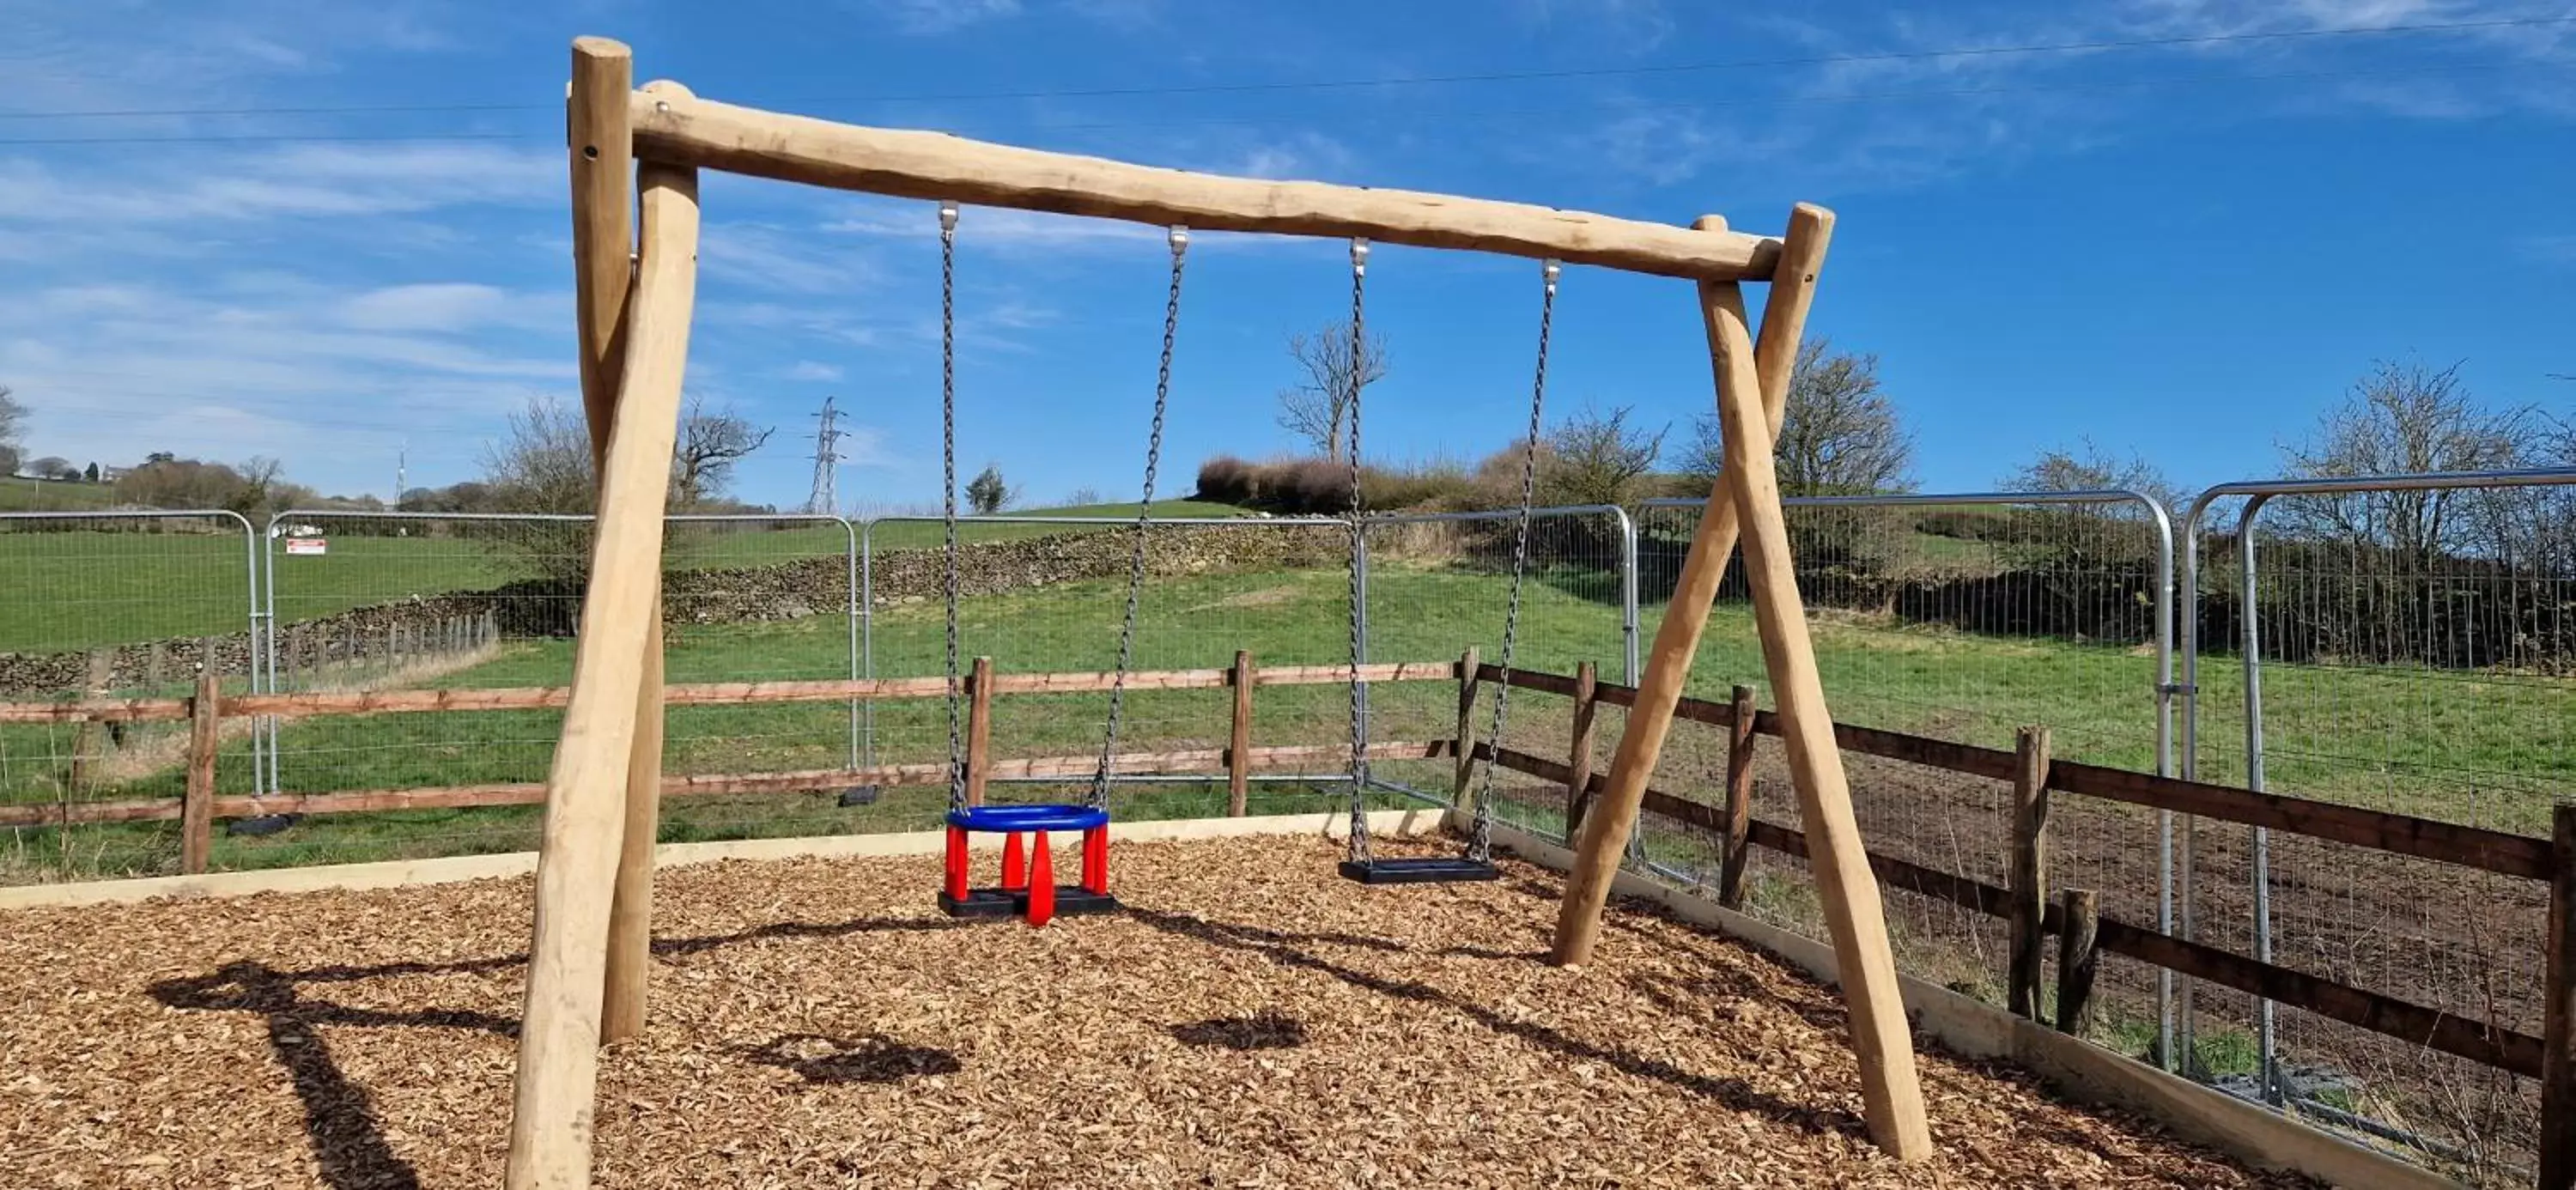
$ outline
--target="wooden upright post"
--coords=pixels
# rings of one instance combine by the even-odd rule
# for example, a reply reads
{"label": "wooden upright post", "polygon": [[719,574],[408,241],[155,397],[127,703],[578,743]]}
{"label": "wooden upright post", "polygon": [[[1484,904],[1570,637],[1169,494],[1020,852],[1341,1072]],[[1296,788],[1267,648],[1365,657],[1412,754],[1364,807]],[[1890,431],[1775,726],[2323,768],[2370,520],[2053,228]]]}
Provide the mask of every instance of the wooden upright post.
{"label": "wooden upright post", "polygon": [[2089,1007],[2098,967],[2098,895],[2090,889],[2069,889],[2062,895],[2060,953],[2055,1028],[2070,1035],[2080,1035],[2089,1026]]}
{"label": "wooden upright post", "polygon": [[1572,733],[1568,757],[1569,772],[1566,793],[1566,838],[1576,838],[1589,800],[1588,789],[1593,767],[1594,726],[1597,708],[1597,667],[1593,661],[1580,661],[1575,674]]}
{"label": "wooden upright post", "polygon": [[2013,849],[2009,880],[2010,949],[2007,994],[2009,1011],[2026,1019],[2039,1020],[2039,1002],[2045,941],[2043,926],[2048,897],[2047,832],[2048,803],[2049,735],[2046,727],[2026,726],[2018,732],[2014,792]]}
{"label": "wooden upright post", "polygon": [[181,845],[181,873],[191,875],[205,873],[210,861],[217,754],[220,746],[220,678],[211,671],[201,673],[190,707],[190,736],[182,812]]}
{"label": "wooden upright post", "polygon": [[1228,816],[1241,817],[1247,813],[1255,668],[1252,652],[1238,649],[1231,672],[1232,706],[1231,728],[1226,759],[1229,785]]}
{"label": "wooden upright post", "polygon": [[599,514],[570,691],[549,783],[536,893],[535,925],[520,1043],[506,1185],[513,1190],[587,1187],[610,909],[626,830],[628,782],[655,616],[666,501],[694,296],[699,221],[694,170],[650,164],[639,171],[643,236],[625,335],[624,383],[602,479]]}
{"label": "wooden upright post", "polygon": [[1477,646],[1469,645],[1464,649],[1459,664],[1456,724],[1456,763],[1453,787],[1452,805],[1462,813],[1470,811],[1475,761],[1474,754],[1476,742],[1475,709],[1479,695],[1480,652]]}
{"label": "wooden upright post", "polygon": [[966,693],[969,705],[966,731],[964,789],[966,804],[970,807],[982,806],[985,802],[990,766],[990,736],[993,689],[993,666],[991,657],[979,656],[973,659],[966,680]]}
{"label": "wooden upright post", "polygon": [[1726,775],[1725,834],[1719,885],[1719,903],[1727,909],[1741,909],[1744,897],[1743,882],[1749,855],[1756,709],[1754,691],[1746,685],[1733,686],[1729,725],[1730,735]]}
{"label": "wooden upright post", "polygon": [[2541,1190],[2569,1190],[2576,1185],[2576,803],[2560,802],[2554,806],[2552,866],[2545,947],[2541,1105],[2537,1187]]}
{"label": "wooden upright post", "polygon": [[[1575,854],[1552,944],[1551,959],[1562,966],[1588,962],[1599,933],[1601,914],[1682,693],[1707,617],[1737,540],[1737,513],[1722,476],[1700,520],[1653,643],[1603,787],[1573,848]],[[1834,216],[1822,208],[1801,204],[1793,210],[1766,305],[1758,355],[1762,403],[1774,435],[1784,409],[1797,349],[1831,233]],[[1719,310],[1731,309],[1741,321],[1740,289],[1733,283],[1701,283],[1698,293],[1714,359]],[[1694,225],[1704,231],[1723,231],[1724,220],[1709,215]]]}
{"label": "wooden upright post", "polygon": [[[94,719],[82,719],[75,733],[68,782],[71,791],[86,792],[93,782],[96,769],[105,756],[102,740],[110,738],[105,725]],[[88,656],[83,695],[90,699],[103,699],[108,696],[112,679],[114,652],[104,649],[94,649]],[[209,644],[206,654],[210,660],[214,652]]]}
{"label": "wooden upright post", "polygon": [[[584,37],[575,41],[567,111],[580,380],[596,478],[604,476],[624,378],[624,339],[633,274],[633,167],[630,126],[631,54],[626,45]],[[652,618],[643,652],[634,736],[628,761],[622,843],[610,916],[601,1034],[602,1042],[622,1041],[641,1033],[646,1013],[654,845],[657,840],[664,720],[661,691],[664,682],[658,563],[652,577]]]}
{"label": "wooden upright post", "polygon": [[1746,571],[1784,749],[1799,799],[1812,877],[1837,960],[1837,972],[1860,1065],[1865,1114],[1875,1144],[1901,1161],[1927,1158],[1932,1149],[1901,992],[1877,884],[1859,833],[1800,595],[1772,458],[1772,435],[1761,405],[1753,342],[1739,309],[1719,304],[1712,320],[1720,369],[1719,404],[1725,444],[1723,472],[1745,529],[1742,540]]}

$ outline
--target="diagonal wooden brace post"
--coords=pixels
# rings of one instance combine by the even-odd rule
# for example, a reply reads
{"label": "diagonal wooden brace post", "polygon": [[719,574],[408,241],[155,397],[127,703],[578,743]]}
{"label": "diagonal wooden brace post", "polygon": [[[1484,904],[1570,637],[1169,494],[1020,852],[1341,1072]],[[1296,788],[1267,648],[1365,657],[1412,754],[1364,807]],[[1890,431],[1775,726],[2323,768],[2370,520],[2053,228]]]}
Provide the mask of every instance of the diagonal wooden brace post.
{"label": "diagonal wooden brace post", "polygon": [[1866,1120],[1876,1145],[1901,1160],[1925,1159],[1932,1151],[1907,1020],[1880,895],[1859,830],[1799,591],[1773,463],[1769,428],[1754,396],[1759,386],[1751,337],[1736,313],[1724,310],[1717,320],[1720,362],[1726,369],[1718,400],[1726,445],[1724,470],[1742,522],[1744,562],[1783,745],[1798,795],[1811,872],[1829,936],[1860,1069]]}
{"label": "diagonal wooden brace post", "polygon": [[626,825],[626,795],[660,566],[668,476],[674,446],[695,286],[699,222],[694,169],[654,164],[639,170],[643,235],[625,337],[623,391],[602,476],[600,506],[571,685],[549,782],[536,892],[535,930],[525,996],[505,1185],[512,1190],[576,1190],[588,1184],[609,920]]}
{"label": "diagonal wooden brace post", "polygon": [[1599,800],[1583,826],[1552,949],[1553,960],[1566,966],[1587,962],[1597,941],[1601,914],[1684,685],[1740,525],[1753,531],[1742,540],[1766,659],[1811,849],[1812,863],[1850,1010],[1869,1126],[1879,1147],[1905,1161],[1927,1157],[1932,1150],[1877,887],[1862,850],[1796,587],[1771,456],[1803,325],[1832,223],[1828,212],[1802,205],[1793,215],[1768,304],[1759,348],[1748,330],[1740,290],[1731,282],[1703,282],[1700,288],[1727,447],[1725,467],[1689,549]]}
{"label": "diagonal wooden brace post", "polygon": [[[1552,944],[1552,961],[1568,966],[1588,962],[1598,937],[1602,910],[1688,677],[1699,639],[1738,535],[1736,510],[1722,478],[1704,511],[1657,632],[1601,792],[1593,801],[1574,846],[1575,855]],[[1758,359],[1764,382],[1762,401],[1774,434],[1785,405],[1789,378],[1833,225],[1832,213],[1803,203],[1793,211],[1766,306]],[[1733,283],[1707,282],[1698,287],[1714,359],[1719,308],[1741,311],[1741,293]],[[1709,216],[1694,225],[1704,230],[1722,229],[1723,221]]]}
{"label": "diagonal wooden brace post", "polygon": [[[572,182],[573,244],[583,406],[591,443],[594,478],[603,476],[622,389],[626,322],[634,268],[634,175],[628,105],[633,64],[629,47],[606,39],[584,38],[575,41],[567,109],[568,155]],[[635,733],[629,756],[623,841],[611,907],[601,1030],[603,1044],[639,1035],[645,1021],[654,847],[657,842],[664,728],[662,631],[656,570],[652,625],[642,656]],[[649,89],[665,95],[679,90],[675,84],[654,82]]]}

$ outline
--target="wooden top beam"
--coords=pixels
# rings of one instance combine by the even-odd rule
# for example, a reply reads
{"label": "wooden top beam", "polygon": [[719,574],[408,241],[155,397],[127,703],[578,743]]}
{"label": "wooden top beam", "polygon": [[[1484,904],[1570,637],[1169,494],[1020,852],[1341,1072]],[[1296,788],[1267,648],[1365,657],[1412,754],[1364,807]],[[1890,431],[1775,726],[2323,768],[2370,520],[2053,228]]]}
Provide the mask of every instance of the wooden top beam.
{"label": "wooden top beam", "polygon": [[1724,230],[1710,231],[1530,205],[1419,192],[1220,176],[986,143],[935,132],[873,128],[758,110],[688,96],[637,91],[632,96],[633,146],[637,158],[883,195],[1128,220],[1151,225],[1324,237],[1362,237],[1390,243],[1491,252],[1710,281],[1763,280],[1772,276],[1781,246],[1778,239]]}

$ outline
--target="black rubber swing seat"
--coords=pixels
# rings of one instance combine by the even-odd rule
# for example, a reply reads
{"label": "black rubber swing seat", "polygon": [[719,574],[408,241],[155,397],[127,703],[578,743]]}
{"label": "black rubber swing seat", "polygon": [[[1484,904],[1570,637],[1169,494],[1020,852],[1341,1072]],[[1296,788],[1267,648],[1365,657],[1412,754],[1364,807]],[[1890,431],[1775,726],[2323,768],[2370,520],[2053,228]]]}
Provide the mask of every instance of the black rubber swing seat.
{"label": "black rubber swing seat", "polygon": [[1341,876],[1366,884],[1401,884],[1491,881],[1500,878],[1500,872],[1492,863],[1460,857],[1407,857],[1364,861],[1344,861],[1338,866]]}

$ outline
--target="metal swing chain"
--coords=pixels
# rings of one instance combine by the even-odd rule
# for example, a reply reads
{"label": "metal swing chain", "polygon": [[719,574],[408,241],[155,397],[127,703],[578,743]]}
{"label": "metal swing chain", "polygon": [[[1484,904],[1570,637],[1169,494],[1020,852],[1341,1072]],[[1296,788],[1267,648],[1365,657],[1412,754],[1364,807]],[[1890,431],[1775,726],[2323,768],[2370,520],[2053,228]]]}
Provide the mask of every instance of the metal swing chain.
{"label": "metal swing chain", "polygon": [[1122,717],[1124,686],[1132,662],[1134,637],[1146,567],[1149,527],[1168,403],[1188,237],[1186,228],[1175,224],[1168,233],[1172,259],[1166,311],[1140,503],[1130,560],[1129,577],[1103,745],[1086,804],[1096,809],[1106,803]]}
{"label": "metal swing chain", "polygon": [[954,281],[955,239],[960,208],[954,203],[943,203],[939,210],[941,245],[941,310],[945,644],[946,706],[947,711],[949,808],[953,813],[966,807],[966,762],[963,738],[959,652],[959,539],[956,497]]}
{"label": "metal swing chain", "polygon": [[1491,752],[1483,770],[1473,814],[1468,858],[1479,863],[1490,861],[1492,807],[1498,756],[1504,744],[1517,629],[1525,576],[1534,501],[1538,445],[1543,428],[1543,406],[1552,327],[1552,313],[1561,269],[1558,262],[1550,259],[1543,264],[1543,295],[1529,423],[1525,440],[1520,504],[1517,517],[1505,623],[1502,636],[1489,739]]}
{"label": "metal swing chain", "polygon": [[1350,745],[1349,861],[1364,865],[1373,861],[1366,815],[1366,793],[1368,781],[1366,691],[1359,672],[1364,658],[1365,585],[1362,570],[1364,538],[1361,444],[1361,398],[1365,380],[1364,286],[1369,245],[1365,239],[1354,237],[1350,249],[1352,276],[1350,329],[1349,388],[1347,397],[1349,490],[1349,662],[1352,670],[1349,686]]}

